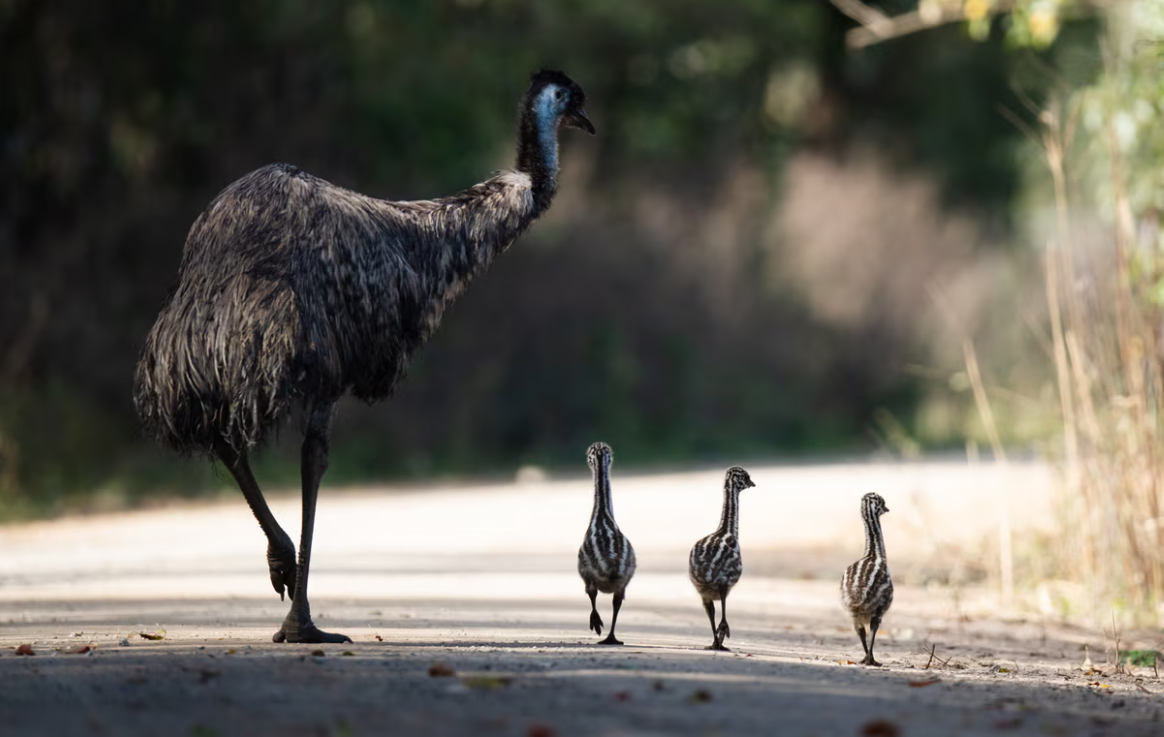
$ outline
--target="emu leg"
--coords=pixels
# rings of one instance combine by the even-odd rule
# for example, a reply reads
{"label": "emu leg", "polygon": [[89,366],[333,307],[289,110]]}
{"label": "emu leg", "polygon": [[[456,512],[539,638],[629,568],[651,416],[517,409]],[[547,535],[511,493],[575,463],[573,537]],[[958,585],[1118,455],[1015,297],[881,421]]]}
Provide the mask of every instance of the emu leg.
{"label": "emu leg", "polygon": [[246,454],[238,452],[223,442],[216,450],[217,455],[235,479],[268,540],[267,559],[272,586],[283,600],[285,590],[294,599],[296,579],[296,556],[294,546],[289,536],[281,527],[269,509],[253,475]]}
{"label": "emu leg", "polygon": [[866,634],[864,625],[857,621],[854,622],[854,627],[860,639],[864,653],[864,657],[861,663],[867,665],[871,659],[870,650],[866,638]]}
{"label": "emu leg", "polygon": [[594,631],[596,635],[601,635],[603,624],[602,618],[597,610],[596,604],[597,588],[591,584],[587,584],[586,591],[592,605],[592,610],[590,618],[590,629]]}
{"label": "emu leg", "polygon": [[717,629],[715,618],[715,609],[713,600],[708,599],[704,601],[704,606],[707,613],[713,634],[713,644],[704,649],[711,650],[721,650],[725,649],[719,639]]}
{"label": "emu leg", "polygon": [[873,650],[877,631],[881,622],[880,618],[876,617],[870,621],[870,632],[869,644],[866,656],[862,662],[866,665],[877,667],[881,667],[880,663],[876,661],[873,654]]}
{"label": "emu leg", "polygon": [[346,635],[320,631],[312,622],[307,592],[314,521],[319,485],[328,464],[330,426],[335,407],[334,403],[313,409],[309,420],[302,449],[301,471],[302,479],[302,528],[296,589],[291,608],[280,629],[272,638],[274,642],[300,642],[304,643],[339,642],[352,642]]}
{"label": "emu leg", "polygon": [[624,593],[617,590],[613,597],[613,615],[610,630],[607,637],[599,642],[599,644],[614,645],[622,645],[623,643],[615,638],[615,630],[618,614],[624,599]]}
{"label": "emu leg", "polygon": [[730,638],[730,628],[726,619],[726,599],[729,591],[721,589],[721,620],[719,626],[716,630],[715,637],[719,645],[718,649],[726,651],[729,649],[723,646],[723,642],[726,638]]}

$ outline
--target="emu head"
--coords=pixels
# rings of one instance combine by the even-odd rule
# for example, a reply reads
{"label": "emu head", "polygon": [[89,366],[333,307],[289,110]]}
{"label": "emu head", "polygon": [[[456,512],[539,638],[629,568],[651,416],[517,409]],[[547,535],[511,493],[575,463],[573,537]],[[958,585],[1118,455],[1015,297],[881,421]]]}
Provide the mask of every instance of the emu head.
{"label": "emu head", "polygon": [[754,487],[755,485],[747,471],[740,467],[734,466],[727,470],[725,477],[725,486],[734,492],[738,492],[744,489]]}
{"label": "emu head", "polygon": [[862,508],[863,516],[872,519],[878,518],[883,514],[889,511],[883,498],[879,495],[875,493],[866,493],[862,499]]}
{"label": "emu head", "polygon": [[527,103],[538,117],[556,120],[560,126],[576,128],[595,134],[595,129],[584,110],[585,94],[581,87],[562,72],[550,70],[541,70],[531,75],[531,85],[526,96]]}
{"label": "emu head", "polygon": [[596,442],[590,446],[587,452],[587,462],[592,472],[597,473],[600,469],[608,471],[612,463],[613,457],[611,448],[606,443],[600,442]]}

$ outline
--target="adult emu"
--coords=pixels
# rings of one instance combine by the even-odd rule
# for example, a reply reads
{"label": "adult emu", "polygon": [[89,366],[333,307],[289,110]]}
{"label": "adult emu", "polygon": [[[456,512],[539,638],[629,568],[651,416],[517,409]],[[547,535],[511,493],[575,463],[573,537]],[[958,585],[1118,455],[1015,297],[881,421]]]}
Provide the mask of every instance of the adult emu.
{"label": "adult emu", "polygon": [[[584,91],[560,71],[537,71],[520,103],[516,171],[503,172],[450,198],[392,203],[341,188],[283,163],[263,167],[227,186],[194,222],[185,245],[176,287],[148,336],[136,371],[135,406],[148,433],[184,454],[204,454],[221,459],[236,480],[268,540],[267,558],[272,585],[282,598],[285,588],[293,601],[274,642],[345,642],[347,636],[320,631],[312,621],[307,593],[314,518],[319,485],[328,463],[330,429],[338,399],[347,392],[368,402],[389,397],[406,372],[414,351],[433,333],[453,299],[550,206],[557,187],[559,127],[574,127],[595,133],[584,111]],[[248,456],[295,406],[303,408],[306,418],[302,451],[302,532],[297,563],[293,543],[271,513],[249,467]]]}

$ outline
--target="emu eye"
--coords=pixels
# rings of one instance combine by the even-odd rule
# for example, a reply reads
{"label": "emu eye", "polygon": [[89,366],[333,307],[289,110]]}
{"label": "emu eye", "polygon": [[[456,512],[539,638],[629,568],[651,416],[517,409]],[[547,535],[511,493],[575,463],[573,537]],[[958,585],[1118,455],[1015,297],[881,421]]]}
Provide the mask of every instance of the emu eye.
{"label": "emu eye", "polygon": [[555,97],[558,101],[564,99],[565,95],[565,90],[559,87],[555,92]]}

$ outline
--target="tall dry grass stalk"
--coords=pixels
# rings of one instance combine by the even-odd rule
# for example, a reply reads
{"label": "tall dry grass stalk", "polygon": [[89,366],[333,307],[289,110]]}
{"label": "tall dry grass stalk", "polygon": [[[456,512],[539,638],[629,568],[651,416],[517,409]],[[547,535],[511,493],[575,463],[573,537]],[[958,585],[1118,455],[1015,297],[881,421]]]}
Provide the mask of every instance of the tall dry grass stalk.
{"label": "tall dry grass stalk", "polygon": [[1057,220],[1055,240],[1048,242],[1045,257],[1045,284],[1052,334],[1053,358],[1063,422],[1062,455],[1062,517],[1055,561],[1059,576],[1083,584],[1083,601],[1070,602],[1073,609],[1104,617],[1113,610],[1122,612],[1130,622],[1158,622],[1164,605],[1164,548],[1161,529],[1161,419],[1164,415],[1164,377],[1160,339],[1161,311],[1145,291],[1161,275],[1155,251],[1139,254],[1134,275],[1129,251],[1134,235],[1120,152],[1109,120],[1107,145],[1114,211],[1111,252],[1083,270],[1071,238],[1072,206],[1067,192],[1066,155],[1071,143],[1074,114],[1054,105],[1040,116],[1041,140],[1054,185]]}

